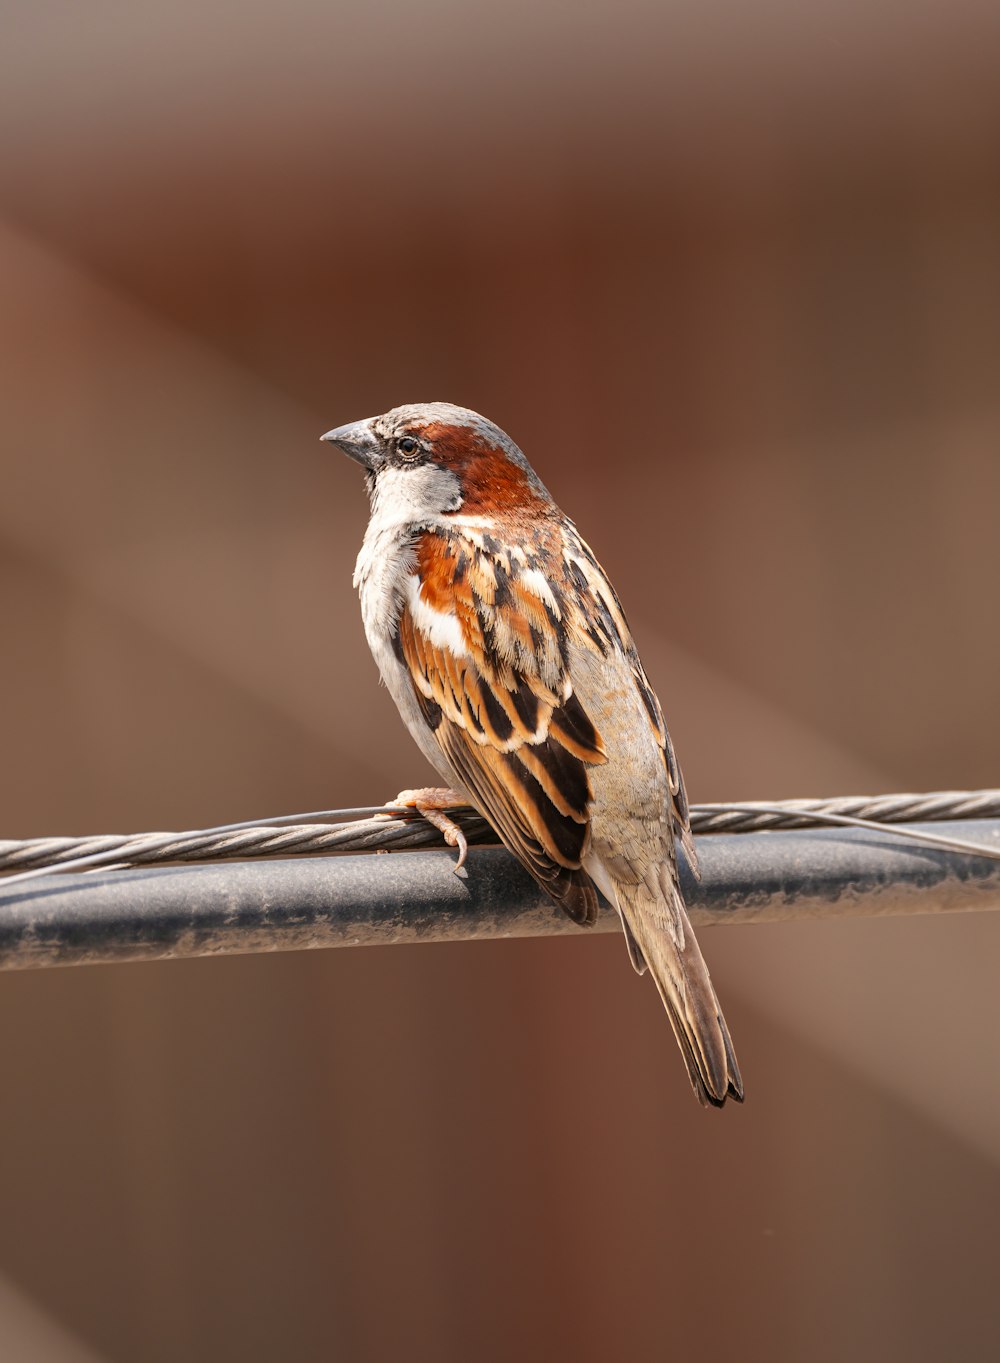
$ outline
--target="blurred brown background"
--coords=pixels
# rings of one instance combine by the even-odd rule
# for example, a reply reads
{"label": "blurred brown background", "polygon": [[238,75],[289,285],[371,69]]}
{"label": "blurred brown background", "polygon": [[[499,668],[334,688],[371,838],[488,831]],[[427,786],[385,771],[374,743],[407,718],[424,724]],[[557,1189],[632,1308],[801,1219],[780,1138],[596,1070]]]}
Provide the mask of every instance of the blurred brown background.
{"label": "blurred brown background", "polygon": [[[161,3],[6,4],[0,66],[0,583],[4,738],[0,825],[6,836],[177,828],[386,798],[424,772],[369,659],[349,578],[368,510],[357,471],[317,442],[324,429],[408,401],[445,398],[480,409],[510,431],[598,550],[622,594],[698,800],[998,785],[1000,398],[1000,8],[970,0],[913,5],[556,3]],[[347,1360],[939,1360],[998,1356],[995,1226],[1000,1212],[999,917],[733,928],[703,936],[748,1080],[745,1109],[698,1110],[656,998],[614,938],[349,951],[13,974],[0,979],[0,1357],[21,1360]]]}

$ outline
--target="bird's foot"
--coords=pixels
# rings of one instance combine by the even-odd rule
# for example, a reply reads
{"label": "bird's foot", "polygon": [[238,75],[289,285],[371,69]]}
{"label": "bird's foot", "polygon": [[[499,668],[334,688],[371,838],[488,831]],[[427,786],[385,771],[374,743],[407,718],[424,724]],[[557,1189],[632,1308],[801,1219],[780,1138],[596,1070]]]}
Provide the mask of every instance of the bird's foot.
{"label": "bird's foot", "polygon": [[450,809],[467,807],[468,802],[466,797],[448,788],[419,788],[400,792],[395,798],[387,803],[387,808],[412,808],[441,832],[447,845],[459,848],[459,855],[453,870],[457,873],[465,863],[468,847],[464,831],[443,811]]}

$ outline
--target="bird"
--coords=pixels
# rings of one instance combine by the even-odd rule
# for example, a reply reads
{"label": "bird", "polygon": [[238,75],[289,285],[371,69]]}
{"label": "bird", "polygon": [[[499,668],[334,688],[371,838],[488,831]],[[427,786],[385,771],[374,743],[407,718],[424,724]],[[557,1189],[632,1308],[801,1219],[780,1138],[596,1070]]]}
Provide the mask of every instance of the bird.
{"label": "bird", "polygon": [[618,913],[632,964],[640,974],[649,970],[665,1007],[696,1095],[704,1107],[744,1101],[743,1083],[725,1019],[687,914],[678,873],[678,845],[699,875],[684,782],[656,695],[647,679],[618,596],[590,547],[553,499],[515,442],[493,422],[466,407],[435,402],[407,405],[330,430],[320,438],[362,465],[371,512],[354,573],[367,640],[383,680],[416,744],[447,785],[402,792],[394,803],[412,805],[438,826],[464,862],[465,838],[446,810],[473,805],[548,896],[577,924],[592,925],[599,914],[598,889]]}

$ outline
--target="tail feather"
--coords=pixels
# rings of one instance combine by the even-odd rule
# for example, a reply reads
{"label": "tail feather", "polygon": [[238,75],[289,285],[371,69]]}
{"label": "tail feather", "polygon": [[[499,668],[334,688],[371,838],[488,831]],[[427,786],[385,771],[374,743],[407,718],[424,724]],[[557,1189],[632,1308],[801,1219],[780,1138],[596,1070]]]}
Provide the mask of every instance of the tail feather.
{"label": "tail feather", "polygon": [[632,938],[649,968],[666,1009],[696,1094],[703,1105],[722,1107],[728,1097],[742,1103],[744,1095],[743,1083],[731,1039],[706,965],[677,888],[668,873],[658,895],[645,884],[633,885],[615,884],[619,908],[628,937]]}

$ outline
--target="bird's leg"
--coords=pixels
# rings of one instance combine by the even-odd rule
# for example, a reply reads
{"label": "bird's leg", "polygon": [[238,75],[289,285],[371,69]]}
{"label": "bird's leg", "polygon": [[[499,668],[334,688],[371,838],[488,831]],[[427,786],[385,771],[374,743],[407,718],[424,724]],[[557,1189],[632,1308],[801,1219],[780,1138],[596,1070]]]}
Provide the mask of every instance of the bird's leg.
{"label": "bird's leg", "polygon": [[441,832],[447,845],[459,848],[459,856],[453,869],[456,873],[463,866],[467,856],[468,846],[465,835],[461,828],[442,811],[449,809],[468,807],[468,801],[466,797],[448,788],[419,788],[401,791],[392,801],[387,802],[387,808],[413,808]]}

